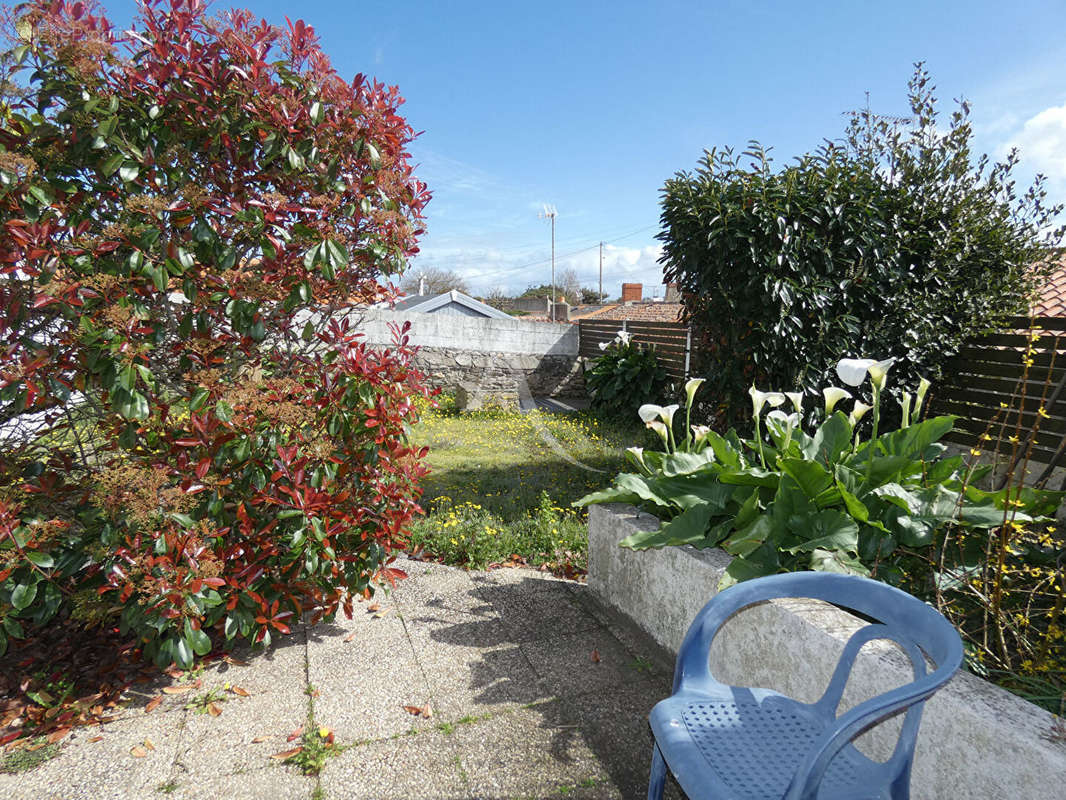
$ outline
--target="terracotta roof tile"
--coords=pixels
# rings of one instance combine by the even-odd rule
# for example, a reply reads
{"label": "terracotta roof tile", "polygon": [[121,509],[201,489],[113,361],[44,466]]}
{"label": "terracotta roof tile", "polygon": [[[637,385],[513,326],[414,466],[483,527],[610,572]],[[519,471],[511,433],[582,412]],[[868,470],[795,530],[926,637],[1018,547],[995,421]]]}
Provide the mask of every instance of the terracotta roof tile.
{"label": "terracotta roof tile", "polygon": [[1066,259],[1062,259],[1051,273],[1046,284],[1039,292],[1039,296],[1033,308],[1033,316],[1066,317]]}
{"label": "terracotta roof tile", "polygon": [[578,318],[581,319],[641,321],[648,322],[679,322],[683,306],[679,303],[649,302],[627,304],[613,304]]}

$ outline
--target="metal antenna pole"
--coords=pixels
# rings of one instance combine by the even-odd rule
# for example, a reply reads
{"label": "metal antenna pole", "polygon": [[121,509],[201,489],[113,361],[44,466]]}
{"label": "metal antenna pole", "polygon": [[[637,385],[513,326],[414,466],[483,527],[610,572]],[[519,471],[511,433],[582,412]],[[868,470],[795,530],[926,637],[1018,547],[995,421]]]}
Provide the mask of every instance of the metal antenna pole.
{"label": "metal antenna pole", "polygon": [[537,216],[544,218],[548,218],[551,222],[551,297],[549,301],[550,309],[550,318],[553,323],[555,320],[555,304],[556,300],[555,277],[555,219],[557,215],[557,211],[554,205],[546,204],[543,207],[543,212]]}
{"label": "metal antenna pole", "polygon": [[598,302],[603,303],[603,292],[602,288],[603,274],[603,244],[602,240],[599,244],[599,285]]}

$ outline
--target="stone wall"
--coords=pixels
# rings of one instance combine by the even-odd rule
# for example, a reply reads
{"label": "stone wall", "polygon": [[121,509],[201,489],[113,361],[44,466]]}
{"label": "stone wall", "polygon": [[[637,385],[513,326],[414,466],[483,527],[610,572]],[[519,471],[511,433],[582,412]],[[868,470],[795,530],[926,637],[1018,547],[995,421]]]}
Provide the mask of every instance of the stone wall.
{"label": "stone wall", "polygon": [[549,396],[564,399],[585,397],[585,388],[582,370],[575,356],[561,355],[540,355],[477,351],[467,349],[422,347],[415,360],[421,370],[426,373],[431,384],[447,391],[455,391],[461,386],[468,391],[472,390],[482,399],[509,405],[518,402],[519,378],[524,378],[533,396]]}
{"label": "stone wall", "polygon": [[371,344],[389,344],[392,340],[390,325],[410,322],[409,342],[420,348],[416,362],[429,378],[430,383],[447,391],[456,391],[461,387],[485,400],[507,403],[517,402],[519,382],[524,379],[533,395],[580,399],[585,393],[582,370],[578,362],[579,331],[576,325],[528,321],[520,319],[495,319],[411,312],[374,310],[353,314],[353,321]]}

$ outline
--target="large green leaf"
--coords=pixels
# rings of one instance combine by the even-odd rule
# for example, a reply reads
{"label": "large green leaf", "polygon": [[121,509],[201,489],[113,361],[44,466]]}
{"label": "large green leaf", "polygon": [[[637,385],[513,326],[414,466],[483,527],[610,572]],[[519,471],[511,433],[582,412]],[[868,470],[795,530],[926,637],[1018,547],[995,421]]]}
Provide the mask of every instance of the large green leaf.
{"label": "large green leaf", "polygon": [[798,530],[794,520],[790,520],[790,529],[793,534],[807,538],[801,543],[788,549],[789,553],[809,552],[817,548],[844,551],[856,555],[858,548],[858,526],[850,516],[836,509],[825,509],[803,520]]}
{"label": "large green leaf", "polygon": [[620,542],[620,546],[635,550],[641,550],[668,546],[700,543],[706,537],[708,524],[714,512],[710,505],[698,505],[689,508],[670,521],[664,524],[656,531],[634,533]]}
{"label": "large green leaf", "polygon": [[661,469],[665,476],[671,476],[686,475],[697,471],[713,470],[716,466],[714,452],[708,448],[698,453],[678,452],[667,456],[663,459]]}
{"label": "large green leaf", "polygon": [[882,451],[891,456],[904,456],[911,459],[921,459],[930,445],[936,442],[953,429],[957,416],[938,416],[913,424],[906,428],[882,434],[877,439]]}
{"label": "large green leaf", "polygon": [[818,463],[798,458],[782,458],[779,462],[782,470],[793,478],[799,487],[807,497],[813,499],[830,487],[834,485],[834,476]]}
{"label": "large green leaf", "polygon": [[812,570],[856,575],[868,577],[871,573],[859,560],[841,552],[822,549],[815,549],[811,554],[809,565]]}
{"label": "large green leaf", "polygon": [[852,436],[852,427],[847,418],[842,412],[837,411],[827,419],[821,425],[803,449],[803,453],[805,457],[825,466],[831,467],[836,464],[842,454],[851,446]]}
{"label": "large green leaf", "polygon": [[726,552],[736,556],[745,556],[753,552],[769,540],[775,538],[775,534],[780,532],[776,526],[773,517],[769,515],[762,515],[753,522],[724,541],[721,546]]}

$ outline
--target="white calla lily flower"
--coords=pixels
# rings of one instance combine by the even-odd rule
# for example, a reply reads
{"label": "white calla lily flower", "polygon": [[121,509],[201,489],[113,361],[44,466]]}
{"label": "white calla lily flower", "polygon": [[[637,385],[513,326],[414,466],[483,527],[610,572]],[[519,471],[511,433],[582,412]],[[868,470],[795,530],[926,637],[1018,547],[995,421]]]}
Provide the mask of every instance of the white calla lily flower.
{"label": "white calla lily flower", "polygon": [[694,440],[697,447],[701,445],[707,438],[711,430],[709,426],[705,425],[692,425],[691,429]]}
{"label": "white calla lily flower", "polygon": [[601,351],[605,351],[608,348],[609,344],[608,342],[601,342],[597,345]]}
{"label": "white calla lily flower", "polygon": [[879,391],[884,389],[887,377],[887,372],[897,359],[891,358],[886,360],[874,363],[869,366],[868,370],[872,383]]}
{"label": "white calla lily flower", "polygon": [[672,427],[675,413],[679,410],[680,406],[677,404],[672,404],[661,408],[659,414],[660,419],[669,427]]}
{"label": "white calla lily flower", "polygon": [[852,397],[851,393],[844,389],[837,387],[826,387],[822,391],[825,401],[825,413],[827,417],[832,414],[837,403],[844,399],[849,399]]}
{"label": "white calla lily flower", "polygon": [[786,399],[785,395],[779,392],[762,392],[756,389],[754,385],[749,390],[749,394],[752,399],[754,416],[758,417],[766,403],[773,407],[777,407],[783,404]]}
{"label": "white calla lily flower", "polygon": [[905,391],[902,395],[901,408],[902,406],[902,413],[901,428],[909,427],[910,423],[911,413],[912,397],[910,393]]}
{"label": "white calla lily flower", "polygon": [[920,380],[916,395],[916,399],[912,416],[915,421],[919,419],[921,410],[927,393],[932,383],[927,379],[923,377]]}
{"label": "white calla lily flower", "polygon": [[623,345],[628,345],[632,337],[632,334],[625,330],[619,330],[616,335],[616,339]]}
{"label": "white calla lily flower", "polygon": [[662,416],[663,409],[661,406],[654,404],[643,404],[638,410],[638,415],[643,422],[647,424],[656,419]]}
{"label": "white calla lily flower", "polygon": [[867,412],[873,407],[857,400],[854,405],[852,412],[849,415],[849,421],[853,427],[858,423]]}
{"label": "white calla lily flower", "polygon": [[839,361],[836,368],[837,375],[844,384],[856,387],[862,384],[868,374],[879,389],[883,387],[886,373],[896,359],[892,358],[881,361],[867,358],[861,359],[854,359],[846,358]]}
{"label": "white calla lily flower", "polygon": [[792,402],[795,411],[802,414],[802,406],[804,395],[802,392],[785,392],[786,397]]}
{"label": "white calla lily flower", "polygon": [[701,385],[705,382],[705,378],[694,378],[687,381],[684,388],[686,396],[687,407],[691,408],[695,394]]}
{"label": "white calla lily flower", "polygon": [[642,469],[647,469],[643,454],[644,450],[642,447],[633,446],[626,449],[626,451],[639,465]]}

